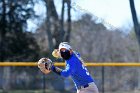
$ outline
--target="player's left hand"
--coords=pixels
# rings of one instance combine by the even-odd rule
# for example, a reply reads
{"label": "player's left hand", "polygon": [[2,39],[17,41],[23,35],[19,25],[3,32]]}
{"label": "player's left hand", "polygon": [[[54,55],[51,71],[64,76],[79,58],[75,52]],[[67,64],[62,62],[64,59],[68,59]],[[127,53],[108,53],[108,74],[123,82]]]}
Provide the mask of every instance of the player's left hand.
{"label": "player's left hand", "polygon": [[53,62],[48,58],[41,58],[38,62],[38,68],[45,74],[46,74],[50,73],[52,65],[53,65]]}

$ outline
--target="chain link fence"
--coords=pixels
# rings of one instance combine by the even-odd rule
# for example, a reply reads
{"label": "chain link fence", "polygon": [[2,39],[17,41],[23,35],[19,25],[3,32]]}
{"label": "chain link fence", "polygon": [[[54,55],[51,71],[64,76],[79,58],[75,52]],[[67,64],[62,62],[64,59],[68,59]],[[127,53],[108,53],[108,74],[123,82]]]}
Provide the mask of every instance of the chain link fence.
{"label": "chain link fence", "polygon": [[[47,75],[44,75],[35,65],[34,67],[30,66],[22,66],[24,67],[18,66],[6,66],[4,67],[0,67],[0,93],[43,93],[76,93],[76,88],[75,90],[74,84],[71,78],[64,78],[60,76],[59,76],[52,72]],[[90,73],[95,80],[95,82],[97,85],[99,89],[100,93],[139,93],[140,91],[140,68],[138,67],[128,67],[122,66],[124,67],[107,66],[103,67],[101,66],[95,67],[97,66],[89,66],[91,67],[87,67]],[[64,67],[60,67],[63,69],[64,69]]]}

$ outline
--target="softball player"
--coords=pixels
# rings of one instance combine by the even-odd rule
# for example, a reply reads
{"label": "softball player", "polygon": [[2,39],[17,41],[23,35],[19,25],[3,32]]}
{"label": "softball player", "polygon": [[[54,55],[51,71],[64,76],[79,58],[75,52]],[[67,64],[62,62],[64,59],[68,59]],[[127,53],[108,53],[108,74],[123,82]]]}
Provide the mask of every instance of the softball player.
{"label": "softball player", "polygon": [[[53,52],[54,57],[58,56],[57,57],[61,56],[65,61],[66,63],[66,68],[63,70],[53,65],[52,61],[50,59],[46,60],[49,62],[47,62],[44,60],[45,58],[40,59],[38,63],[38,66],[43,73],[46,73],[46,71],[51,72],[47,70],[51,70],[57,74],[61,76],[66,77],[71,76],[72,79],[76,87],[77,91],[77,93],[99,93],[98,90],[97,86],[95,85],[94,80],[89,73],[87,69],[84,65],[84,63],[82,59],[79,54],[72,50],[71,46],[66,42],[63,42],[59,44],[59,48],[58,51]],[[56,55],[54,55],[54,54],[58,54]]]}

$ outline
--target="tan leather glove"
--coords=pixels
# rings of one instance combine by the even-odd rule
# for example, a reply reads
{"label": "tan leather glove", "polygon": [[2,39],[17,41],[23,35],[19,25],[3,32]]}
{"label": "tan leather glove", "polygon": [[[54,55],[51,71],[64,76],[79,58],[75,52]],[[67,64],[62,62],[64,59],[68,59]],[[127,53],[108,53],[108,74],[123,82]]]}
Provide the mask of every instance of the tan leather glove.
{"label": "tan leather glove", "polygon": [[45,74],[47,74],[51,72],[51,68],[53,64],[51,60],[48,58],[41,58],[38,62],[38,68]]}

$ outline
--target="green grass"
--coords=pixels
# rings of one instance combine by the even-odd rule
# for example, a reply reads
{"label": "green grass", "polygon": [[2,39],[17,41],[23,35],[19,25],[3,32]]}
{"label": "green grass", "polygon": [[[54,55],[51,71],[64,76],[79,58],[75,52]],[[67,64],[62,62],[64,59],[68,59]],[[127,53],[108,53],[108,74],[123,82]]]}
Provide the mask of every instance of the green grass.
{"label": "green grass", "polygon": [[[1,90],[0,89],[0,93],[44,93],[44,91],[42,90],[11,90],[7,92],[5,92]],[[45,90],[45,93],[72,93],[67,91],[60,92],[53,90]]]}
{"label": "green grass", "polygon": [[104,92],[107,93],[140,93],[140,90],[136,90],[138,91],[123,91],[111,92]]}
{"label": "green grass", "polygon": [[[44,93],[44,91],[42,90],[11,90],[8,92],[4,92],[1,90],[0,89],[0,93]],[[124,91],[110,92],[104,92],[107,93],[140,93],[140,90],[136,90],[138,91]],[[70,92],[66,91],[60,92],[53,90],[45,90],[45,93],[72,93],[74,92]],[[100,93],[102,93],[101,91]],[[75,93],[76,93],[76,92],[75,91]]]}

